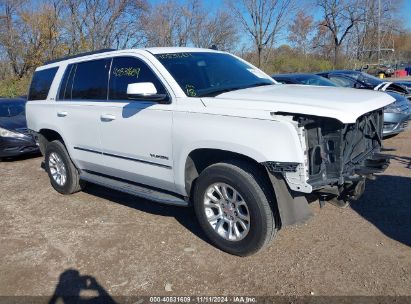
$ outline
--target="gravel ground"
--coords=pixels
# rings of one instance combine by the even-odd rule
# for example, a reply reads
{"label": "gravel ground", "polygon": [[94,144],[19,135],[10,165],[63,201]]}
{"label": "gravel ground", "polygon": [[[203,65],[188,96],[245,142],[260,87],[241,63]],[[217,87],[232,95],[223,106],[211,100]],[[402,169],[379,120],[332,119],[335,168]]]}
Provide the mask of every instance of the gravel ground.
{"label": "gravel ground", "polygon": [[386,150],[393,157],[390,167],[374,181],[370,181],[361,200],[346,209],[339,209],[329,204],[320,210],[318,202],[310,204],[315,215],[307,224],[282,229],[270,247],[254,256],[245,258],[235,257],[220,251],[209,244],[200,230],[191,209],[164,206],[95,186],[88,187],[87,191],[64,197],[53,190],[41,165],[42,158],[38,157],[0,162],[0,295],[39,295],[50,296],[56,291],[77,294],[84,284],[101,294],[107,293],[112,296],[133,295],[380,295],[411,295],[411,130],[383,142]]}

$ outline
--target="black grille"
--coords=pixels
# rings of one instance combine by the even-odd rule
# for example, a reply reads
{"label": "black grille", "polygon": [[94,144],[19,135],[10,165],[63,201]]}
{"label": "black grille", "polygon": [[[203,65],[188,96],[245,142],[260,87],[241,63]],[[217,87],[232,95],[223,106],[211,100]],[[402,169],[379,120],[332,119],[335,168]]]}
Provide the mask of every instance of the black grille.
{"label": "black grille", "polygon": [[350,124],[343,124],[334,119],[322,118],[312,118],[305,123],[305,128],[307,137],[309,168],[309,182],[314,188],[323,186],[331,182],[342,183],[346,177],[353,176],[358,168],[362,168],[368,158],[372,158],[373,154],[380,150],[383,121],[383,113],[381,109],[364,115],[357,119],[356,123]]}

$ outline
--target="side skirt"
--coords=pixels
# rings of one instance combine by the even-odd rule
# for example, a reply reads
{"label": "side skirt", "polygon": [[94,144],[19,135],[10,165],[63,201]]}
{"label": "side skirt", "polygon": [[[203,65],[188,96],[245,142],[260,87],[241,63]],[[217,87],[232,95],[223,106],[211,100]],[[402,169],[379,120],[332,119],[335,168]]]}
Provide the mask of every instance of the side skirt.
{"label": "side skirt", "polygon": [[96,174],[90,172],[82,171],[80,175],[80,179],[85,181],[115,190],[149,200],[164,204],[186,207],[189,206],[189,202],[183,199],[183,197],[148,187],[143,185],[116,179],[107,176]]}

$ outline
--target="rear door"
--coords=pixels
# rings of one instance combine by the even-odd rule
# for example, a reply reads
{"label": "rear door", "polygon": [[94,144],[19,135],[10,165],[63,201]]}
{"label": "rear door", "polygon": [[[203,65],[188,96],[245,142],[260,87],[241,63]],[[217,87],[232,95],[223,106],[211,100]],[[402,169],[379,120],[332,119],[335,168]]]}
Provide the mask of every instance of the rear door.
{"label": "rear door", "polygon": [[172,191],[175,190],[174,183],[174,177],[172,169],[173,162],[172,147],[172,103],[162,103],[146,100],[132,100],[127,97],[127,86],[131,83],[152,82],[156,88],[158,94],[168,94],[165,86],[155,72],[155,68],[141,57],[127,56],[113,57],[110,75],[108,101],[100,113],[102,118],[100,122],[102,140],[103,158],[106,165],[105,174]]}
{"label": "rear door", "polygon": [[103,103],[107,101],[108,87],[108,74],[111,62],[111,58],[106,58],[70,64],[67,67],[61,83],[56,104],[56,115],[67,147],[74,162],[82,169],[100,172],[102,165],[100,123],[100,115]]}

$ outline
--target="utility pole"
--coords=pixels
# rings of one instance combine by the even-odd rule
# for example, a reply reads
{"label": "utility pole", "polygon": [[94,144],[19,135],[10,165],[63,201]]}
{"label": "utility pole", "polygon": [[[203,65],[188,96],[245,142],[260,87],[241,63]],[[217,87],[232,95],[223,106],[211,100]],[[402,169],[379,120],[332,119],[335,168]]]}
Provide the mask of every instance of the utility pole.
{"label": "utility pole", "polygon": [[380,26],[381,12],[381,0],[378,0],[378,17],[377,34],[377,64],[380,64],[381,56],[381,30]]}

